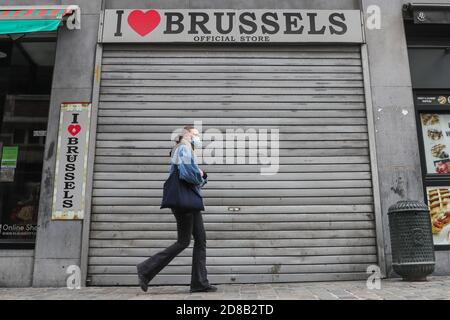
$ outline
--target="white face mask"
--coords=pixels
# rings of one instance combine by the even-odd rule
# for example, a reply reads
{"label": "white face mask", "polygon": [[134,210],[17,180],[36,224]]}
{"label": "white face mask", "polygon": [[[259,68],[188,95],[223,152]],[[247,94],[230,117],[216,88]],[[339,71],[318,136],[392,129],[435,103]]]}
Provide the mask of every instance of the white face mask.
{"label": "white face mask", "polygon": [[192,144],[193,144],[195,148],[199,149],[202,148],[202,142],[199,136],[193,136],[192,139]]}

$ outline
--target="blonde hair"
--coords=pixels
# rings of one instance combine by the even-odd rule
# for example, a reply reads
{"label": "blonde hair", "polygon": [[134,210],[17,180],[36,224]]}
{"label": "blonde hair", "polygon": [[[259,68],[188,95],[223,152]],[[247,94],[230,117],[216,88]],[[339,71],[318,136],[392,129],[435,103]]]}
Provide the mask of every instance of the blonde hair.
{"label": "blonde hair", "polygon": [[[182,141],[187,134],[194,129],[196,129],[195,127],[191,125],[188,125],[184,127],[182,131],[177,137],[175,141],[176,144],[173,147],[170,152],[170,157],[172,156],[174,152],[177,148],[182,142]],[[185,144],[188,145],[193,151],[194,149],[194,147],[190,144]]]}
{"label": "blonde hair", "polygon": [[183,130],[179,136],[178,136],[176,140],[175,139],[176,144],[179,144],[184,137],[194,129],[195,129],[195,127],[191,125],[188,125],[184,127]]}

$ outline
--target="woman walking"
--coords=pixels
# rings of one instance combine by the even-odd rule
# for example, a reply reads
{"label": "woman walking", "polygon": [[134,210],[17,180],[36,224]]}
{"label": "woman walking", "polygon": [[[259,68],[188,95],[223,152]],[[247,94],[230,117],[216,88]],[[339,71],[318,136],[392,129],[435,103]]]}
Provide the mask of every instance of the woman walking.
{"label": "woman walking", "polygon": [[[145,292],[147,291],[149,282],[178,255],[190,245],[192,234],[194,239],[190,292],[212,292],[217,291],[217,288],[209,284],[207,277],[206,262],[206,235],[201,212],[204,208],[199,209],[199,205],[193,202],[200,202],[203,208],[200,189],[207,183],[207,174],[200,169],[195,161],[194,148],[201,148],[201,141],[199,136],[199,132],[195,127],[187,126],[184,130],[178,141],[176,146],[172,149],[171,156],[170,176],[165,186],[165,193],[167,185],[171,179],[176,179],[178,184],[184,188],[178,187],[176,196],[168,194],[164,196],[162,208],[166,207],[170,207],[176,219],[177,227],[177,242],[160,252],[137,265],[137,270],[140,288]],[[188,205],[179,206],[182,201],[188,202]],[[177,204],[171,205],[164,204],[165,202]],[[172,198],[183,198],[176,200]],[[170,197],[173,199],[166,199]]]}

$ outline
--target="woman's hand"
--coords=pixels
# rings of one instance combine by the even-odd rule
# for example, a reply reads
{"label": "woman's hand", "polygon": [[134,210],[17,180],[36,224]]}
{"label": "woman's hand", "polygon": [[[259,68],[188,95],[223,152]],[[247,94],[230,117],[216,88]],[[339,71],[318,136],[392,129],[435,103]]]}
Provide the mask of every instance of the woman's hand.
{"label": "woman's hand", "polygon": [[200,172],[200,173],[203,179],[206,179],[207,177],[207,173],[204,171],[200,169],[199,168]]}

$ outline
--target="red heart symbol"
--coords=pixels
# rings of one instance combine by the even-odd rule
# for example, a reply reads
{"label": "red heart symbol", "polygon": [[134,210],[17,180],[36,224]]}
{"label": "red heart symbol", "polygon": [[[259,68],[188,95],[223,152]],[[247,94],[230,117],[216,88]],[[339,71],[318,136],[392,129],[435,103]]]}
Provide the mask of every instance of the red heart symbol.
{"label": "red heart symbol", "polygon": [[78,134],[81,130],[81,126],[79,125],[70,125],[68,128],[69,133],[73,136],[79,135]]}
{"label": "red heart symbol", "polygon": [[139,10],[134,10],[129,14],[128,19],[129,24],[132,29],[143,37],[150,33],[160,24],[161,18],[160,14],[155,10],[150,10],[145,13]]}

